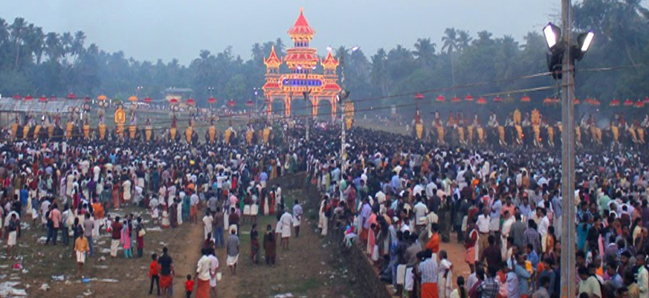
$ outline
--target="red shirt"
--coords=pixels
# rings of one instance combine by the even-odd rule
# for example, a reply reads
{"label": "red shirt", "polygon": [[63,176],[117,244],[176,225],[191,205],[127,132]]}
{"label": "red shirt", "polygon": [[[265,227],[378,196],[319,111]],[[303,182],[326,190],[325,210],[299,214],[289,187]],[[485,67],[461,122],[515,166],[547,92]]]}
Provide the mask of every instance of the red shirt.
{"label": "red shirt", "polygon": [[159,274],[159,265],[157,261],[155,260],[153,260],[150,265],[149,273],[149,277],[155,276]]}
{"label": "red shirt", "polygon": [[187,292],[192,292],[193,290],[194,285],[194,281],[192,280],[187,280],[185,283],[185,288]]}
{"label": "red shirt", "polygon": [[118,222],[114,222],[112,225],[112,239],[115,240],[119,240],[121,237],[121,231],[124,225]]}

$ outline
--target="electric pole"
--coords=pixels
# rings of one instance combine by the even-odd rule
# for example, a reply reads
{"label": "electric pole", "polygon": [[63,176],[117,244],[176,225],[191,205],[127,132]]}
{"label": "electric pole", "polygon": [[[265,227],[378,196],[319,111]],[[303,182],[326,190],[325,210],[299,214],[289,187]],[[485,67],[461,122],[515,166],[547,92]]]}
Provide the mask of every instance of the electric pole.
{"label": "electric pole", "polygon": [[562,0],[562,25],[564,49],[563,57],[562,78],[562,176],[561,184],[562,206],[562,226],[561,241],[562,245],[561,256],[561,298],[576,297],[575,270],[575,245],[576,241],[575,232],[575,208],[574,204],[575,172],[575,132],[574,105],[573,101],[574,97],[574,61],[571,56],[572,35],[571,0]]}

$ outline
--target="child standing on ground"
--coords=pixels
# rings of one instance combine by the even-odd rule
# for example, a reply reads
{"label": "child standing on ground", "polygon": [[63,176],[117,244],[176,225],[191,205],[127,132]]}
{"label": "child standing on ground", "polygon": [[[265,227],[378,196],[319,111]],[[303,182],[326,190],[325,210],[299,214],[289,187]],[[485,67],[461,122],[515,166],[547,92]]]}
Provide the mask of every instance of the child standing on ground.
{"label": "child standing on ground", "polygon": [[194,287],[194,281],[192,280],[192,276],[188,274],[186,278],[187,278],[186,282],[185,283],[186,294],[186,298],[190,298]]}
{"label": "child standing on ground", "polygon": [[152,295],[153,291],[154,282],[155,282],[157,289],[158,296],[160,296],[160,292],[159,275],[160,266],[158,263],[157,259],[157,254],[153,253],[155,254],[152,254],[152,261],[150,264],[149,273],[149,277],[151,281],[149,295]]}

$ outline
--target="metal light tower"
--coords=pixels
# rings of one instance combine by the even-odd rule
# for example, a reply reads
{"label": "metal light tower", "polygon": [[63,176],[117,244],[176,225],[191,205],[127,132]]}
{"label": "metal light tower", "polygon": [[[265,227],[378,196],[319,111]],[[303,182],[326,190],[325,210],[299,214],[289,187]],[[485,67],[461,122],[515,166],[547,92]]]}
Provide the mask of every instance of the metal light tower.
{"label": "metal light tower", "polygon": [[[561,298],[575,297],[576,284],[574,284],[575,258],[576,229],[574,220],[575,216],[574,198],[575,170],[575,148],[574,105],[573,101],[574,95],[574,62],[571,58],[570,51],[571,47],[567,46],[564,50],[563,59],[563,68],[562,97],[562,182],[561,188],[562,192],[563,215],[561,243],[566,244],[561,251]],[[564,35],[564,43],[570,46],[572,41],[571,8],[571,0],[562,0],[562,23]]]}
{"label": "metal light tower", "polygon": [[575,60],[581,60],[590,47],[594,37],[593,32],[582,33],[578,36],[576,46],[573,42],[571,4],[571,0],[562,0],[562,29],[551,23],[544,27],[543,32],[550,52],[547,58],[549,71],[555,80],[561,81],[562,105],[562,174],[561,189],[563,213],[562,220],[561,243],[563,244],[561,252],[561,298],[574,297],[576,292],[575,275],[575,245],[576,241],[575,210],[575,146],[576,142],[575,131],[574,87]]}

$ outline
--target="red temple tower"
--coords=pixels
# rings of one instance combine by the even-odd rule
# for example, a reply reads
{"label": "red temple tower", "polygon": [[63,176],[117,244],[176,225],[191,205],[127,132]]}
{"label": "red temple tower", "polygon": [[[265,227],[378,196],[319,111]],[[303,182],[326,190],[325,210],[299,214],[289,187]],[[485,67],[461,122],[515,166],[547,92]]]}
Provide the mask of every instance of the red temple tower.
{"label": "red temple tower", "polygon": [[[294,25],[289,29],[288,33],[293,42],[293,47],[287,50],[286,56],[280,59],[273,48],[269,56],[264,62],[267,68],[266,75],[266,82],[262,88],[267,99],[268,106],[267,113],[272,114],[272,100],[283,100],[285,107],[285,116],[291,116],[291,101],[297,99],[303,99],[303,92],[309,92],[313,116],[317,115],[319,102],[325,100],[330,102],[332,109],[332,118],[336,113],[336,97],[341,90],[338,84],[336,70],[339,64],[330,51],[325,59],[320,59],[317,55],[317,51],[309,46],[310,42],[315,34],[315,30],[309,25],[301,10],[298,18]],[[286,73],[280,73],[280,67],[282,63],[286,64],[290,71]],[[324,74],[318,74],[314,72],[318,64],[323,65]]]}

